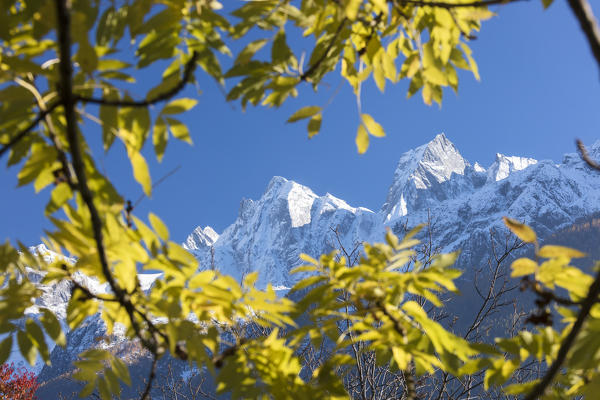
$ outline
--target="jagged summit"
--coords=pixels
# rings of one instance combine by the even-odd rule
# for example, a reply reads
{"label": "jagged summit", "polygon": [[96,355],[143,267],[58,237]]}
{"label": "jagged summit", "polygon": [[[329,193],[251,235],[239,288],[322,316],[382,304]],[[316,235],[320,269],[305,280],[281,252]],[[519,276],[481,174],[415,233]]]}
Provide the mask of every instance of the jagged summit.
{"label": "jagged summit", "polygon": [[464,175],[465,169],[469,164],[461,155],[458,150],[450,140],[443,133],[437,135],[434,139],[422,147],[423,151],[417,167],[412,176],[418,189],[426,189],[436,183],[441,183],[450,179],[453,174]]}
{"label": "jagged summit", "polygon": [[214,251],[209,251],[208,247],[194,252],[200,260],[200,265],[206,267],[213,264],[222,267],[222,271],[238,278],[249,272],[260,270],[259,285],[265,285],[269,282],[278,287],[290,287],[294,279],[289,273],[289,269],[299,264],[299,253],[324,253],[333,250],[332,228],[338,230],[342,240],[350,247],[356,240],[364,240],[373,229],[377,220],[377,215],[366,208],[352,207],[342,200],[330,194],[319,196],[307,187],[293,181],[279,176],[272,178],[261,198],[257,200],[243,199],[240,205],[240,212],[235,222],[226,229],[211,246]]}
{"label": "jagged summit", "polygon": [[[259,271],[258,287],[264,287],[270,282],[282,294],[298,280],[300,275],[291,275],[289,271],[299,264],[299,256],[302,252],[315,257],[339,248],[337,232],[341,243],[349,250],[365,241],[381,241],[387,227],[402,235],[404,223],[409,226],[426,222],[431,215],[433,243],[445,252],[461,249],[461,254],[456,266],[464,270],[464,282],[472,282],[474,267],[483,265],[490,253],[490,230],[502,229],[502,216],[510,216],[532,225],[542,240],[584,216],[600,212],[600,174],[592,174],[576,153],[566,155],[561,165],[549,160],[536,162],[527,158],[499,155],[487,170],[477,163],[469,164],[445,135],[441,134],[428,143],[403,154],[400,158],[388,196],[388,200],[379,213],[353,206],[330,194],[318,195],[306,186],[281,177],[272,178],[263,194],[258,200],[243,199],[240,205],[240,212],[236,220],[219,235],[211,227],[197,227],[183,244],[194,253],[202,269],[215,268],[238,279],[253,271]],[[103,334],[101,322],[96,315],[89,326],[68,333],[68,351],[57,347],[52,353],[52,367],[45,367],[41,375],[44,381],[63,374],[62,366],[69,365],[81,351],[96,345],[94,338]],[[67,284],[41,285],[43,275],[30,268],[30,279],[40,285],[42,296],[26,313],[35,319],[42,307],[53,309],[66,328],[65,312],[72,288]],[[159,274],[137,274],[143,290],[150,288]],[[105,293],[108,287],[93,280],[83,282],[95,293]],[[600,140],[588,148],[591,158],[600,160]],[[50,258],[60,256],[41,246],[30,250]],[[18,350],[10,361],[18,361]],[[465,304],[472,301],[473,297],[465,297]]]}
{"label": "jagged summit", "polygon": [[207,226],[203,228],[199,226],[187,237],[185,242],[183,243],[183,247],[191,251],[195,251],[212,245],[216,242],[220,235],[211,227]]}
{"label": "jagged summit", "polygon": [[[453,177],[458,176],[464,176],[476,172],[470,164],[462,156],[454,144],[448,139],[444,133],[439,133],[428,143],[405,153],[401,156],[395,171],[393,182],[389,190],[386,202],[381,209],[387,220],[407,215],[410,210],[420,206],[425,206],[431,202],[438,202],[446,199],[454,192],[461,189],[456,187],[455,183],[460,180]],[[428,192],[427,196],[423,197],[422,192]]]}
{"label": "jagged summit", "polygon": [[530,158],[515,156],[506,156],[496,152],[496,158],[493,164],[488,168],[487,172],[489,181],[499,181],[508,177],[512,172],[522,170],[537,163],[537,160]]}
{"label": "jagged summit", "polygon": [[497,152],[495,160],[489,168],[485,169],[477,162],[473,165],[463,158],[454,144],[442,133],[426,144],[403,154],[400,158],[386,201],[381,210],[382,218],[388,223],[409,214],[433,208],[444,202],[459,198],[480,189],[485,185],[492,184],[506,179],[515,172],[522,171],[537,163],[536,159],[514,156],[506,156]]}

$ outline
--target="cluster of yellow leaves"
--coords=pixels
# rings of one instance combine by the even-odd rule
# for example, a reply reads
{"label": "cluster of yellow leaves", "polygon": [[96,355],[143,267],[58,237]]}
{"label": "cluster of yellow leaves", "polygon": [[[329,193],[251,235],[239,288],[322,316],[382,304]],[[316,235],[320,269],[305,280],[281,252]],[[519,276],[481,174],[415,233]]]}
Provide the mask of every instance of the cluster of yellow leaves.
{"label": "cluster of yellow leaves", "polygon": [[[423,304],[441,306],[440,293],[457,291],[454,282],[461,272],[451,268],[455,255],[439,256],[431,266],[407,268],[416,242],[412,234],[401,241],[388,233],[387,242],[366,246],[360,264],[350,267],[330,253],[297,270],[312,274],[294,286],[299,302],[277,297],[273,288],[255,289],[256,275],[250,273],[242,283],[213,271],[201,271],[194,257],[170,239],[166,225],[151,213],[147,223],[134,216],[110,181],[98,169],[85,132],[78,132],[81,149],[71,149],[59,92],[61,81],[58,56],[56,0],[0,0],[0,146],[9,153],[8,166],[20,164],[19,185],[32,185],[36,192],[52,187],[45,211],[54,227],[44,241],[50,249],[74,258],[48,262],[19,245],[19,252],[8,243],[0,246],[0,329],[0,363],[7,359],[15,341],[24,357],[33,364],[38,355],[49,362],[47,339],[64,346],[66,340],[55,314],[43,308],[38,320],[24,317],[41,290],[29,280],[26,265],[37,269],[45,284],[68,282],[74,286],[67,310],[68,328],[75,329],[89,317],[100,314],[110,334],[119,323],[129,338],[139,340],[158,357],[168,353],[214,371],[220,391],[236,397],[270,395],[277,398],[347,397],[339,370],[354,365],[347,348],[357,340],[391,368],[423,374],[440,370],[459,376],[486,368],[485,386],[504,384],[527,358],[551,361],[575,316],[572,308],[559,308],[565,327],[561,332],[548,328],[499,341],[494,348],[472,345],[443,328],[424,311]],[[170,136],[191,143],[190,131],[176,116],[196,106],[195,98],[172,98],[188,82],[195,82],[195,66],[219,83],[234,82],[226,98],[247,104],[277,107],[298,94],[298,86],[307,81],[317,90],[324,76],[337,69],[359,97],[361,84],[371,76],[382,92],[388,82],[410,79],[409,97],[421,90],[425,103],[441,102],[443,87],[458,88],[457,68],[479,74],[467,43],[470,37],[491,14],[485,7],[434,7],[413,2],[372,0],[329,1],[325,0],[271,0],[246,2],[226,17],[218,0],[131,0],[124,3],[74,0],[67,2],[71,23],[73,86],[79,129],[84,118],[101,124],[103,150],[109,151],[118,138],[131,162],[133,176],[150,197],[153,183],[142,151],[151,134],[155,155],[161,161]],[[534,231],[512,220],[506,224],[526,242],[536,243],[536,260],[519,259],[513,265],[513,276],[531,275],[544,288],[565,290],[575,306],[587,293],[592,278],[568,263],[581,253],[553,245],[538,249]],[[600,309],[596,305],[569,358],[569,371],[560,378],[556,391],[566,395],[591,393],[600,382],[597,372]],[[126,366],[107,351],[93,349],[82,354],[76,378],[86,382],[83,396],[96,390],[104,400],[120,392],[120,382],[131,383]],[[383,127],[360,109],[356,143],[360,153],[368,149],[370,137],[386,136]],[[299,349],[307,343],[327,343],[331,351],[307,379]],[[319,133],[325,108],[311,105],[294,112],[288,122],[307,120],[309,138]],[[158,82],[138,99],[134,71],[166,64]],[[83,200],[74,169],[74,154],[82,152],[82,167],[100,221],[93,221],[89,203]],[[286,34],[297,29],[315,42],[308,58],[296,56]],[[230,342],[228,335],[240,325],[257,324],[271,333]],[[115,293],[94,294],[77,279],[79,273],[119,288]],[[143,270],[160,271],[163,275],[149,291],[143,291],[136,273]],[[224,38],[247,41],[223,73],[221,57],[231,55]],[[507,388],[509,393],[525,392],[531,383]],[[124,62],[120,54],[134,47],[135,53]]]}
{"label": "cluster of yellow leaves", "polygon": [[[558,325],[539,328],[533,331],[523,330],[512,338],[496,338],[496,349],[489,352],[490,357],[480,358],[471,364],[468,373],[482,368],[486,370],[484,383],[487,391],[488,386],[510,383],[516,370],[534,361],[549,366],[556,358],[560,346],[571,330],[577,317],[577,308],[587,295],[594,278],[577,267],[570,265],[571,259],[585,257],[585,254],[571,248],[554,245],[546,245],[539,247],[536,234],[530,227],[506,217],[505,222],[509,229],[523,241],[535,245],[535,260],[528,258],[517,258],[511,265],[511,277],[519,277],[532,278],[537,291],[558,297],[566,293],[569,297],[555,306],[555,312],[562,317]],[[592,308],[588,318],[567,356],[565,368],[545,394],[544,398],[549,399],[572,398],[576,396],[592,397],[596,396],[600,380],[600,303],[595,303]],[[504,388],[505,393],[513,395],[526,394],[539,382],[539,378],[517,383],[512,383]],[[598,263],[595,268],[600,268]]]}

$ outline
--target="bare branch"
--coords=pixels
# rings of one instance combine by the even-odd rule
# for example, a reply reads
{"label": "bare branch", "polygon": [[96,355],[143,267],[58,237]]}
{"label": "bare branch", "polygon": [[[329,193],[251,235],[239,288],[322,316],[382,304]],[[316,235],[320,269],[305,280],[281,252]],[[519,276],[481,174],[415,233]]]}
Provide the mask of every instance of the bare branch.
{"label": "bare branch", "polygon": [[567,0],[572,10],[580,24],[580,26],[584,33],[598,65],[600,68],[600,27],[599,27],[590,5],[586,0]]}
{"label": "bare branch", "polygon": [[92,193],[88,185],[81,150],[81,145],[77,129],[77,122],[75,112],[76,99],[72,90],[72,75],[70,26],[71,22],[69,11],[66,0],[56,0],[57,20],[57,31],[59,52],[60,102],[63,106],[66,124],[66,134],[72,158],[73,167],[77,181],[77,188],[89,211],[98,255],[103,274],[119,302],[125,309],[130,319],[131,324],[137,336],[145,347],[154,354],[157,350],[157,344],[155,339],[149,340],[142,335],[142,330],[135,317],[136,310],[125,291],[119,287],[110,270],[104,244],[101,219],[93,199]]}
{"label": "bare branch", "polygon": [[148,379],[146,385],[145,389],[140,398],[142,400],[150,399],[150,393],[152,386],[153,381],[154,381],[156,374],[156,370],[158,358],[159,357],[155,354],[154,353],[152,363]]}
{"label": "bare branch", "polygon": [[493,5],[502,5],[516,2],[525,1],[530,1],[528,0],[485,0],[475,1],[464,3],[459,3],[439,1],[413,0],[389,0],[398,6],[410,4],[411,5],[422,6],[435,7],[447,9],[451,9],[469,7],[485,7]]}
{"label": "bare branch", "polygon": [[235,353],[239,350],[241,346],[245,344],[247,340],[244,338],[240,338],[238,344],[232,346],[227,348],[215,357],[212,359],[213,363],[217,368],[221,368],[223,365],[224,360],[229,357],[235,355]]}
{"label": "bare branch", "polygon": [[588,166],[596,170],[600,171],[600,164],[595,161],[591,159],[587,150],[581,140],[577,139],[579,140],[576,140],[577,147],[580,153],[580,157],[585,161]]}
{"label": "bare branch", "polygon": [[594,281],[590,287],[588,294],[583,302],[576,320],[568,335],[562,343],[555,360],[547,371],[542,379],[527,396],[524,400],[533,400],[541,397],[566,359],[567,355],[589,314],[592,307],[595,303],[600,293],[600,270],[596,276]]}
{"label": "bare branch", "polygon": [[109,106],[124,107],[147,107],[149,106],[171,98],[182,90],[191,78],[196,66],[196,62],[199,56],[198,52],[194,51],[191,58],[185,65],[183,76],[179,83],[171,89],[152,98],[147,100],[138,101],[116,100],[101,99],[82,96],[78,95],[74,96],[76,101],[80,101],[84,102]]}
{"label": "bare branch", "polygon": [[29,125],[22,130],[10,139],[11,140],[0,149],[0,158],[11,148],[15,145],[21,140],[42,121],[62,103],[60,101],[50,105],[46,110],[39,112],[35,119],[31,121]]}
{"label": "bare branch", "polygon": [[300,79],[301,81],[305,81],[311,76],[327,57],[329,53],[333,47],[338,37],[348,20],[347,18],[343,18],[328,45],[321,56],[315,61],[315,63],[310,66],[308,70],[301,74]]}

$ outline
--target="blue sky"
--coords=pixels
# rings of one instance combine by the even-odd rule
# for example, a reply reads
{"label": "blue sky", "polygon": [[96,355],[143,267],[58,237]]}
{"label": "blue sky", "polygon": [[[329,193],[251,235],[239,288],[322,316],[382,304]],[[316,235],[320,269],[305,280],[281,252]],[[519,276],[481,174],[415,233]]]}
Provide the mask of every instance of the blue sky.
{"label": "blue sky", "polygon": [[[345,84],[325,112],[321,134],[308,141],[304,123],[284,124],[287,117],[299,107],[311,104],[323,105],[338,89],[339,80],[333,73],[315,95],[309,88],[279,110],[251,108],[243,112],[238,104],[225,103],[221,89],[199,75],[199,104],[183,118],[192,133],[193,147],[170,140],[163,163],[150,162],[154,181],[177,167],[182,167],[156,189],[151,199],[144,199],[136,213],[143,218],[152,210],[168,224],[173,240],[182,241],[198,225],[210,225],[220,232],[236,219],[241,198],[259,198],[272,176],[280,175],[311,187],[318,194],[329,192],[353,205],[378,210],[385,200],[397,160],[402,153],[432,139],[437,133],[444,132],[470,162],[477,161],[485,167],[492,163],[496,152],[559,161],[564,153],[574,151],[574,139],[579,138],[589,144],[600,138],[600,72],[595,64],[583,35],[565,2],[557,2],[545,12],[538,0],[497,7],[500,16],[484,23],[482,31],[472,45],[481,75],[480,83],[467,73],[462,73],[458,95],[446,90],[443,108],[425,106],[418,96],[406,100],[407,83],[388,85],[385,94],[380,94],[372,82],[365,84],[362,101],[364,111],[373,115],[386,129],[388,137],[372,141],[367,154],[359,156],[353,143],[358,120],[354,96]],[[50,191],[35,195],[32,187],[16,188],[17,168],[0,168],[0,240],[17,239],[29,245],[37,244],[48,225],[42,211]],[[135,201],[142,189],[130,178],[131,170],[122,150],[117,147],[101,158],[100,165],[126,197]],[[98,143],[99,131],[88,122],[84,128],[90,141]],[[198,96],[193,87],[188,87],[185,96]]]}

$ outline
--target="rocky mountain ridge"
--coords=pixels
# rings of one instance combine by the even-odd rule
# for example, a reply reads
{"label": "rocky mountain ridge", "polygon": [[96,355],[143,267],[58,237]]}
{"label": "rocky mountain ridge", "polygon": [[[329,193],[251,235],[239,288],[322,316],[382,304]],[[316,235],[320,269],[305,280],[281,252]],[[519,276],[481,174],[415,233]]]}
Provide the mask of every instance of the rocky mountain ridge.
{"label": "rocky mountain ridge", "polygon": [[[548,160],[538,161],[528,158],[497,154],[494,162],[487,168],[466,160],[443,133],[428,143],[403,154],[400,158],[384,204],[379,211],[353,206],[330,194],[319,196],[307,187],[281,177],[274,177],[259,200],[242,199],[237,219],[220,234],[210,227],[197,227],[182,245],[199,259],[201,268],[208,269],[215,268],[238,279],[253,271],[259,271],[259,286],[271,284],[283,294],[298,278],[290,275],[289,271],[300,263],[298,256],[303,252],[316,257],[339,247],[338,240],[349,249],[364,241],[381,241],[387,227],[401,233],[401,226],[413,226],[431,219],[433,240],[444,251],[463,250],[456,266],[465,270],[465,280],[472,279],[471,271],[489,255],[489,229],[502,229],[501,217],[507,215],[533,225],[541,238],[545,238],[587,216],[600,212],[600,176],[591,172],[576,154],[567,154],[560,164]],[[67,335],[68,345],[66,350],[55,348],[51,355],[53,366],[36,365],[34,369],[46,386],[47,394],[64,383],[61,377],[68,376],[71,363],[83,349],[98,345],[96,339],[104,334],[100,321],[90,320],[85,326]],[[43,288],[44,294],[39,300],[39,306],[49,307],[63,319],[70,292],[70,286]],[[117,351],[128,354],[136,365],[146,362],[143,355],[116,339]],[[159,274],[140,274],[140,282],[148,289]],[[600,141],[588,148],[592,157],[600,160]],[[39,246],[34,251],[49,257],[58,256]],[[87,286],[101,292],[107,289],[88,281]],[[42,279],[36,271],[30,270],[32,279]],[[29,311],[34,317],[37,311],[33,306]],[[18,352],[11,357],[18,361]],[[182,374],[187,372],[180,366]]]}
{"label": "rocky mountain ridge", "polygon": [[[386,228],[404,224],[412,226],[425,222],[431,217],[435,228],[434,241],[447,251],[463,248],[469,255],[487,237],[490,229],[502,227],[502,217],[506,215],[530,224],[544,237],[586,215],[600,210],[600,176],[591,172],[576,154],[566,154],[561,165],[549,160],[538,161],[530,158],[497,154],[494,162],[487,169],[467,161],[443,133],[428,143],[405,153],[400,158],[385,202],[378,212],[352,206],[330,194],[320,197],[307,187],[281,177],[274,177],[259,200],[242,200],[238,218],[211,244],[195,246],[196,234],[212,227],[197,228],[183,245],[194,253],[204,267],[217,268],[238,278],[249,272],[259,271],[260,284],[270,283],[277,287],[291,287],[296,280],[287,272],[299,263],[300,252],[316,256],[338,248],[336,230],[344,246],[351,248],[357,243],[381,240]],[[600,141],[589,148],[592,157],[600,157]]]}

